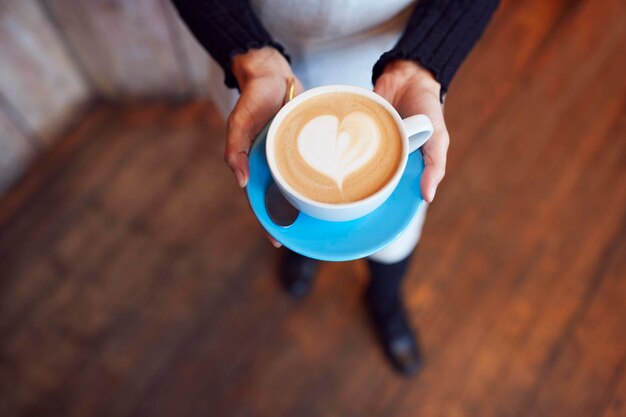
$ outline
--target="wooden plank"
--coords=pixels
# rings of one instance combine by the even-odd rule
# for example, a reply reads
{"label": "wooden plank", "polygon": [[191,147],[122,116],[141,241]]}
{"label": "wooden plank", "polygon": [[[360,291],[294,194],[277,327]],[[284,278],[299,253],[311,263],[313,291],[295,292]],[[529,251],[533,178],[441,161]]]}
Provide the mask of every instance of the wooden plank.
{"label": "wooden plank", "polygon": [[173,6],[171,0],[159,0],[163,7],[166,19],[172,32],[177,50],[180,58],[184,63],[187,77],[191,85],[191,95],[197,97],[208,97],[209,77],[209,55],[193,36],[187,27],[180,18]]}
{"label": "wooden plank", "polygon": [[[511,195],[508,204],[500,209],[495,221],[499,230],[506,230],[520,237],[523,242],[537,241],[537,246],[518,245],[516,249],[518,255],[527,251],[530,263],[520,266],[517,278],[512,283],[518,296],[510,301],[510,316],[504,311],[501,315],[502,321],[492,327],[492,334],[504,334],[509,342],[528,347],[508,353],[519,359],[514,362],[492,359],[503,355],[491,350],[481,349],[480,360],[490,362],[491,370],[477,373],[475,379],[483,378],[492,380],[482,388],[508,398],[506,408],[512,410],[516,403],[526,406],[533,396],[520,396],[530,384],[542,382],[545,368],[550,366],[550,349],[546,350],[538,347],[553,344],[558,346],[560,332],[567,327],[584,303],[588,289],[594,286],[594,278],[587,274],[598,258],[603,261],[600,251],[604,244],[610,244],[610,235],[620,223],[617,215],[609,225],[593,225],[592,213],[608,204],[615,210],[624,210],[623,194],[606,191],[623,188],[624,173],[615,157],[604,154],[607,146],[613,147],[614,139],[625,134],[619,120],[624,111],[624,103],[619,94],[607,101],[613,90],[626,91],[624,83],[617,86],[605,83],[600,91],[593,91],[598,85],[596,81],[599,74],[618,74],[626,70],[623,62],[610,57],[598,66],[598,76],[591,75],[586,85],[579,87],[585,100],[578,99],[559,117],[558,128],[553,131],[553,139],[547,143],[525,175],[519,177],[521,182],[515,190],[526,197],[523,202]],[[607,114],[593,122],[589,121],[568,125],[568,120],[582,120],[599,105],[603,106]],[[513,227],[512,219],[523,216],[532,221],[524,229]],[[580,201],[581,195],[596,199],[597,205]],[[573,259],[560,269],[555,259]],[[601,170],[594,169],[601,159],[610,167]],[[511,275],[511,268],[504,266],[497,274]],[[492,347],[502,353],[502,343]],[[600,185],[605,180],[609,182],[604,190]],[[509,372],[522,377],[508,378]],[[494,415],[505,411],[495,408]],[[537,317],[550,317],[550,320],[541,320]],[[567,226],[581,223],[573,229]],[[507,241],[499,239],[500,246]],[[619,154],[619,146],[614,150]]]}
{"label": "wooden plank", "polygon": [[455,166],[483,135],[483,131],[519,83],[521,78],[533,64],[535,57],[546,44],[546,40],[580,2],[567,0],[544,2],[533,0],[520,0],[516,1],[501,2],[486,32],[455,77],[446,100],[446,121],[451,137],[451,151],[449,155],[449,165]]}
{"label": "wooden plank", "polygon": [[626,372],[623,372],[616,388],[612,395],[610,400],[601,417],[618,417],[623,415],[626,409]]}
{"label": "wooden plank", "polygon": [[[83,339],[87,338],[92,339],[100,332],[106,331],[109,321],[115,319],[119,306],[117,301],[113,303],[100,298],[100,294],[108,294],[114,287],[123,292],[130,285],[149,286],[154,289],[154,282],[149,279],[140,278],[141,273],[131,275],[135,278],[128,280],[128,263],[136,264],[138,271],[145,271],[153,267],[159,270],[174,268],[174,272],[178,269],[177,252],[170,254],[164,253],[162,248],[154,245],[154,239],[149,238],[150,228],[138,226],[135,218],[144,219],[146,211],[151,211],[153,198],[143,198],[143,209],[139,209],[136,198],[131,194],[115,191],[110,193],[105,207],[93,206],[95,211],[107,213],[105,217],[113,221],[106,230],[117,230],[117,240],[132,243],[133,249],[127,254],[128,244],[119,247],[107,237],[112,236],[108,231],[105,235],[109,251],[101,247],[102,236],[96,241],[95,250],[100,253],[100,257],[93,258],[94,244],[89,244],[92,233],[97,231],[97,227],[104,227],[102,222],[85,222],[90,216],[79,221],[73,226],[68,234],[54,245],[60,253],[55,256],[57,265],[72,261],[78,251],[86,262],[85,266],[99,269],[98,278],[90,280],[89,285],[82,285],[84,269],[77,265],[65,274],[68,282],[58,289],[54,289],[34,313],[33,324],[42,320],[58,322],[66,331]],[[150,134],[146,136],[152,146],[145,146],[119,173],[121,179],[112,182],[111,189],[115,190],[126,186],[126,181],[133,178],[138,169],[144,172],[152,172],[154,155],[160,155],[165,159],[158,165],[162,171],[175,178],[168,166],[197,167],[188,173],[189,179],[183,177],[179,179],[181,185],[193,184],[193,190],[202,190],[204,184],[212,182],[212,173],[207,177],[196,175],[205,171],[206,160],[191,164],[188,157],[173,157],[170,151],[164,152],[162,146],[177,146],[202,157],[207,154],[195,152],[193,147],[183,146],[192,137],[193,143],[222,148],[221,143],[205,141],[206,129],[199,126],[191,129],[185,127],[191,120],[182,113],[182,117],[168,118],[174,123],[166,130],[163,126],[153,127],[150,119],[144,122],[150,129]],[[81,384],[64,388],[76,391],[76,395],[84,399],[73,404],[70,410],[78,410],[101,398],[101,393],[115,388],[102,379],[103,367],[117,366],[112,356],[109,364],[99,362],[93,366],[81,371]],[[237,242],[232,242],[228,245],[222,245],[223,251],[209,250],[200,242],[195,258],[209,264],[208,276],[221,275],[228,271],[219,261],[233,259],[227,263],[227,268],[237,268],[243,264],[232,257],[238,258],[243,255],[232,246]],[[131,389],[123,389],[119,394],[119,400],[109,406],[117,410],[134,405],[132,394],[139,395]],[[194,330],[192,317],[184,316],[179,319],[186,323],[182,328],[179,321],[175,326],[169,323],[171,316],[164,316],[166,328],[188,329],[180,335],[183,340],[186,336],[186,332]],[[232,217],[233,225],[237,224],[242,230],[251,226],[254,221],[249,214],[249,210],[242,199],[238,208],[239,212],[248,214],[248,222],[244,223],[237,217]],[[170,291],[169,280],[162,281],[164,302],[176,302],[177,298],[170,298],[180,293]],[[158,191],[162,194],[161,198],[171,198],[171,192],[163,189],[161,181],[152,181],[149,189],[153,192]],[[211,152],[211,158],[220,165],[221,176],[232,180],[222,162],[221,152]],[[206,106],[195,106],[193,119],[205,120]],[[211,225],[207,224],[207,230],[201,235],[210,242],[220,238],[210,233]],[[151,253],[155,256],[138,264],[134,262],[140,253]],[[137,371],[135,381],[151,382],[146,373]],[[190,284],[203,287],[202,281],[193,280],[193,275]],[[157,231],[162,230],[164,224],[157,221],[154,225]],[[207,300],[198,298],[197,305],[201,308]],[[121,343],[114,337],[116,333],[109,336],[111,343]],[[148,326],[146,336],[152,334],[155,326]],[[177,348],[179,341],[173,338],[171,348]],[[184,293],[196,294],[196,290],[189,293],[187,287],[180,287]],[[123,343],[137,343],[137,338],[130,338]],[[73,365],[67,364],[64,372],[70,372]],[[78,315],[74,313],[78,307],[85,312]],[[229,189],[233,188],[233,182],[228,181]],[[127,298],[134,305],[137,299]],[[226,280],[234,285],[238,280]],[[239,280],[238,288],[246,284]],[[156,129],[161,134],[157,136],[152,129]],[[94,287],[101,285],[100,290],[94,291]],[[198,177],[200,181],[187,181]],[[212,271],[211,265],[219,269]],[[123,283],[115,283],[118,278]],[[120,337],[128,337],[123,332]],[[177,187],[178,182],[170,186]],[[186,279],[184,273],[180,279]],[[155,204],[159,208],[163,204]],[[218,292],[211,296],[219,296]],[[137,348],[145,348],[140,344]],[[93,392],[97,397],[89,395]],[[66,306],[69,301],[71,308]],[[207,199],[207,205],[212,203]],[[261,240],[267,248],[267,243]]]}
{"label": "wooden plank", "polygon": [[[313,294],[299,306],[286,313],[280,326],[260,342],[248,366],[241,369],[238,376],[229,378],[229,385],[219,385],[217,408],[205,407],[217,415],[241,408],[236,405],[242,397],[248,399],[247,408],[252,415],[298,415],[304,416],[327,415],[351,415],[347,410],[351,410],[362,416],[368,400],[367,393],[371,391],[372,381],[355,379],[372,369],[365,363],[380,363],[381,359],[365,322],[361,303],[362,277],[354,273],[354,263],[323,265]],[[359,385],[361,389],[358,396],[349,398],[347,402],[340,402],[340,388],[350,384]],[[393,377],[388,369],[378,368],[378,382],[393,383]],[[330,357],[336,358],[332,365],[320,367]],[[294,378],[294,373],[306,375],[306,378]],[[277,390],[263,390],[265,386],[277,387]],[[359,396],[365,401],[357,401]]]}
{"label": "wooden plank", "polygon": [[[12,334],[11,342],[1,345],[3,357],[12,358],[9,362],[13,364],[5,375],[17,374],[25,383],[12,392],[11,400],[21,407],[33,408],[33,414],[39,414],[42,407],[54,406],[55,402],[47,400],[46,394],[55,386],[50,383],[53,378],[62,379],[82,366],[88,351],[75,352],[82,342],[96,338],[107,329],[107,323],[97,307],[98,291],[81,293],[87,282],[93,282],[98,275],[94,272],[118,265],[109,261],[119,255],[116,244],[126,240],[126,228],[111,222],[111,217],[92,204],[93,199],[104,183],[132,158],[139,142],[153,136],[161,126],[159,120],[163,113],[164,106],[153,106],[138,112],[129,112],[122,116],[113,112],[110,120],[102,120],[96,135],[84,130],[80,132],[97,141],[82,152],[65,173],[65,179],[37,197],[48,213],[30,213],[39,219],[44,214],[56,220],[51,227],[33,227],[39,232],[29,240],[19,240],[11,251],[7,250],[22,226],[19,222],[14,223],[11,232],[2,235],[3,254],[10,258],[1,258],[0,268],[16,280],[3,278],[3,301],[12,296],[21,301],[9,304],[0,301],[3,312],[3,334]],[[56,356],[46,355],[37,370],[23,371],[21,356],[33,354],[39,356],[40,344],[32,342],[33,335],[51,343],[60,336],[63,340],[63,351]],[[89,316],[83,315],[81,324],[89,323],[88,328],[74,326],[73,313],[66,317],[64,308],[81,299],[89,303]],[[37,271],[30,275],[30,280],[19,279],[29,267],[13,254],[25,249],[39,259]],[[29,321],[28,329],[17,326],[13,314],[21,316],[20,322]],[[55,248],[55,253],[40,253],[42,247],[48,248],[51,243]],[[69,250],[74,255],[68,263],[64,256]],[[127,247],[125,253],[135,257],[134,249]],[[85,214],[77,222],[77,209]],[[148,130],[128,128],[148,125]],[[57,280],[59,276],[67,277],[62,283]],[[123,275],[114,270],[116,276],[123,279]],[[75,175],[78,168],[85,175]],[[75,262],[77,255],[85,262]],[[75,299],[72,294],[81,294]]]}
{"label": "wooden plank", "polygon": [[[522,415],[554,415],[558,413],[573,416],[601,416],[610,405],[621,378],[626,372],[626,319],[624,312],[624,303],[626,293],[626,217],[622,226],[616,229],[614,238],[598,261],[595,270],[591,274],[595,284],[585,296],[584,300],[556,348],[552,353],[553,362],[543,375],[540,387]],[[626,134],[626,122],[621,132]]]}
{"label": "wooden plank", "polygon": [[18,112],[27,125],[36,135],[47,143],[58,133],[86,101],[90,93],[89,88],[69,56],[63,41],[50,23],[36,1],[20,1],[18,2],[1,2],[0,7],[0,59],[2,66],[0,73],[0,92],[4,97]]}
{"label": "wooden plank", "polygon": [[110,113],[111,109],[104,106],[86,107],[89,112],[84,114],[84,117],[73,126],[71,124],[67,127],[72,131],[66,134],[61,142],[54,144],[39,154],[35,164],[31,166],[24,176],[10,191],[3,194],[0,200],[0,229],[10,223],[10,219],[18,213],[28,202],[32,196],[40,192],[62,171],[65,164],[87,140],[91,136],[86,132],[95,133],[91,129]]}
{"label": "wooden plank", "polygon": [[0,195],[23,173],[31,160],[35,151],[33,144],[9,119],[0,108]]}
{"label": "wooden plank", "polygon": [[123,1],[119,0],[98,1],[82,0],[45,0],[45,3],[58,23],[96,87],[97,92],[107,97],[168,96],[183,96],[190,91],[183,66],[178,62],[177,47],[173,42],[163,10],[159,2],[152,0]]}
{"label": "wooden plank", "polygon": [[[0,259],[2,294],[7,297],[16,292],[25,296],[16,298],[16,302],[8,304],[1,303],[0,334],[16,324],[15,317],[23,316],[45,297],[56,284],[51,281],[48,286],[18,278],[30,267],[29,261],[18,254],[28,252],[34,258],[39,258],[48,251],[51,245],[64,237],[68,232],[67,227],[74,222],[78,213],[85,209],[103,186],[132,155],[140,139],[153,132],[135,132],[131,135],[122,134],[127,130],[132,130],[150,120],[153,124],[164,113],[165,107],[161,103],[142,107],[136,111],[118,112],[115,107],[104,106],[104,114],[96,114],[94,118],[79,127],[71,141],[81,142],[85,137],[90,139],[73,157],[75,161],[71,164],[63,157],[69,155],[62,153],[56,161],[56,172],[45,169],[48,164],[44,161],[36,166],[43,168],[27,178],[26,185],[32,183],[45,185],[34,189],[38,192],[23,204],[12,202],[10,208],[20,207],[20,215],[9,218],[0,235],[0,245],[3,249]],[[25,195],[18,193],[16,198]],[[37,229],[35,234],[29,232]],[[29,239],[22,238],[29,235]]]}

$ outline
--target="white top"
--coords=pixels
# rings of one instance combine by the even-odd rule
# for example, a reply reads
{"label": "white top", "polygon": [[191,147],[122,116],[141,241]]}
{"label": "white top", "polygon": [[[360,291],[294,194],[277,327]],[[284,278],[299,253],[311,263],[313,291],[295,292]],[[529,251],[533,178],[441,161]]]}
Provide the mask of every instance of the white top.
{"label": "white top", "polygon": [[[264,26],[276,41],[283,45],[291,58],[293,71],[303,84],[305,89],[330,84],[346,84],[372,88],[371,81],[372,68],[381,55],[392,48],[400,37],[416,1],[414,0],[251,0],[252,7]],[[224,117],[229,114],[238,96],[236,91],[227,89],[223,83],[223,73],[216,63],[212,63],[210,80],[212,97]]]}

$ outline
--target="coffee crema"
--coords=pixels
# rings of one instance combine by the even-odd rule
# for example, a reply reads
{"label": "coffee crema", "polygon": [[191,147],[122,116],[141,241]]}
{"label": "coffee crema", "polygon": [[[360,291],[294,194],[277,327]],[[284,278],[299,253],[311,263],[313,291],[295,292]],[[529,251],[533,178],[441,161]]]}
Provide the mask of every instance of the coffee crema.
{"label": "coffee crema", "polygon": [[306,100],[290,111],[277,128],[273,150],[277,168],[284,180],[297,192],[315,201],[326,203],[348,203],[361,200],[377,192],[389,182],[397,170],[402,158],[402,144],[401,133],[392,115],[380,104],[366,97],[353,93],[338,92],[322,94]]}

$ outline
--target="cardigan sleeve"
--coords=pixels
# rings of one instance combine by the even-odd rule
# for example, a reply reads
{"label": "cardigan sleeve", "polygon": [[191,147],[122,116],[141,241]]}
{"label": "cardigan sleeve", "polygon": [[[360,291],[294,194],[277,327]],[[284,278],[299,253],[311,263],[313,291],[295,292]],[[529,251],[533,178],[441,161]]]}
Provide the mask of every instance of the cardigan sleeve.
{"label": "cardigan sleeve", "polygon": [[402,36],[394,48],[382,55],[373,68],[372,78],[373,84],[382,73],[386,64],[396,59],[404,59],[416,61],[432,72],[437,80],[441,85],[441,96],[446,93],[454,75],[481,35],[498,4],[498,0],[420,0],[416,6],[412,15]]}
{"label": "cardigan sleeve", "polygon": [[285,52],[283,46],[275,42],[256,16],[251,8],[248,0],[172,0],[181,17],[196,38],[221,67],[225,75],[225,84],[231,88],[238,88],[237,82],[231,70],[231,60],[234,55],[245,52],[250,49],[272,46],[289,60],[289,56]]}

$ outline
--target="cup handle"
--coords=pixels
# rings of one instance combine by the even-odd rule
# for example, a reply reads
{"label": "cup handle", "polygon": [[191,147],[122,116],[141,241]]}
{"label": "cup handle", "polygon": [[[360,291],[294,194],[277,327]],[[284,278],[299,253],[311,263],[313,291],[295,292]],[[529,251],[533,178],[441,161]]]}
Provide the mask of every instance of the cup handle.
{"label": "cup handle", "polygon": [[433,126],[428,116],[422,114],[420,115],[413,115],[402,120],[409,140],[409,153],[411,153],[423,146],[432,135],[434,130]]}

